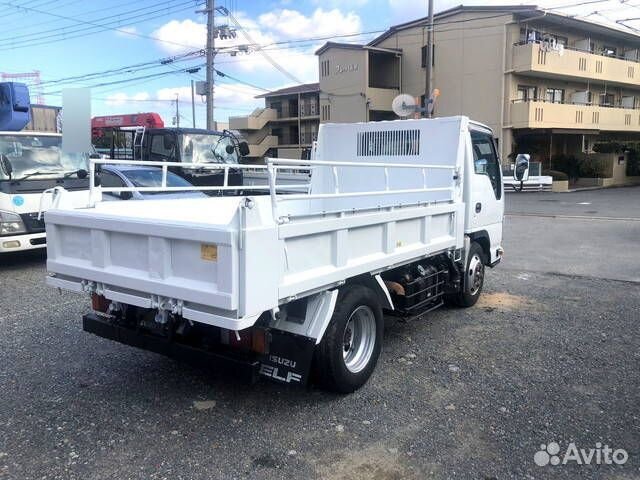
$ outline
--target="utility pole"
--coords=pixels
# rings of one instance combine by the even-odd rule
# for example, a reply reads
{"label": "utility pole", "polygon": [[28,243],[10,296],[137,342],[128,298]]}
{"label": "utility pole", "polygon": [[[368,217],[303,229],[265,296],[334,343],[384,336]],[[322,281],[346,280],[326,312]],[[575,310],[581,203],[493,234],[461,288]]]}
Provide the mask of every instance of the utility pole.
{"label": "utility pole", "polygon": [[180,127],[180,123],[179,104],[179,95],[180,94],[176,93],[176,98],[175,102],[176,106],[176,127],[178,128]]}
{"label": "utility pole", "polygon": [[195,100],[194,81],[192,78],[191,83],[191,93],[192,113],[192,127],[196,129],[196,123],[195,104]]}
{"label": "utility pole", "polygon": [[206,85],[207,89],[206,104],[206,128],[209,130],[214,130],[214,83],[215,71],[214,67],[215,55],[215,7],[215,0],[207,0],[207,34],[206,57]]}
{"label": "utility pole", "polygon": [[[426,72],[425,95],[425,103],[424,108],[428,107],[428,103],[430,98],[433,87],[433,40],[434,18],[434,0],[428,0],[428,16],[427,37],[426,56],[425,54]],[[430,118],[433,114],[425,109],[425,116]]]}

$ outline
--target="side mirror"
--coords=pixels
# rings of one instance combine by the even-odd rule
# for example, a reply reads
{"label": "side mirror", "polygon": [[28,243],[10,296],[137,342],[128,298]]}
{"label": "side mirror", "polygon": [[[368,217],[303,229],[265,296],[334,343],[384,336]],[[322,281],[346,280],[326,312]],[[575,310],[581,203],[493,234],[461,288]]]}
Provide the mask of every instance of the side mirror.
{"label": "side mirror", "polygon": [[528,180],[529,172],[530,154],[518,154],[516,158],[514,176],[515,180],[522,182]]}
{"label": "side mirror", "polygon": [[100,159],[103,157],[98,153],[91,153],[89,156],[90,159]]}
{"label": "side mirror", "polygon": [[133,196],[132,192],[130,191],[121,191],[119,195],[121,200],[128,200],[132,198]]}
{"label": "side mirror", "polygon": [[87,170],[83,169],[79,169],[76,173],[76,174],[79,179],[83,179],[87,178],[88,174]]}
{"label": "side mirror", "polygon": [[0,155],[0,167],[5,174],[6,175],[11,179],[13,171],[13,167],[9,159],[6,155]]}
{"label": "side mirror", "polygon": [[247,142],[245,141],[241,141],[238,145],[238,149],[240,156],[247,156],[250,152],[249,146]]}
{"label": "side mirror", "polygon": [[228,144],[225,148],[225,150],[227,154],[231,154],[233,153],[235,149],[233,145],[232,144]]}

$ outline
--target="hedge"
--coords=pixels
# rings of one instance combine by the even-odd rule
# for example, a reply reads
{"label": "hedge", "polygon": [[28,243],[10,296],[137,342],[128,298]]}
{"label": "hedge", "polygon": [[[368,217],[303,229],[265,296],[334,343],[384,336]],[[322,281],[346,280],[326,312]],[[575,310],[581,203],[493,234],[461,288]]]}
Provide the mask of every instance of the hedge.
{"label": "hedge", "polygon": [[569,179],[568,175],[565,173],[560,171],[554,170],[543,170],[542,173],[543,176],[551,176],[554,182],[555,181],[565,181]]}

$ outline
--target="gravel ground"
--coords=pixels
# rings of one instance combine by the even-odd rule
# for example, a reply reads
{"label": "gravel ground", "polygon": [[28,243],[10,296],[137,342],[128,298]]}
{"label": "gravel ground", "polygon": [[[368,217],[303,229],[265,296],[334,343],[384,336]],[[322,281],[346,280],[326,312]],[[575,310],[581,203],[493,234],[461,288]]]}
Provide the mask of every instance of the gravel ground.
{"label": "gravel ground", "polygon": [[[597,275],[606,257],[589,259],[594,264],[584,272],[568,273],[565,268],[573,262],[571,241],[562,242],[554,268],[528,269],[529,256],[544,252],[517,250],[532,226],[525,221],[507,221],[507,261],[488,273],[484,296],[477,306],[468,310],[442,309],[409,324],[387,319],[384,352],[374,376],[366,386],[350,396],[336,396],[314,389],[289,389],[273,384],[242,385],[203,368],[195,368],[81,332],[80,316],[88,310],[85,298],[48,289],[43,282],[45,267],[41,254],[0,258],[0,478],[23,479],[260,479],[289,478],[400,480],[407,479],[640,478],[640,336],[637,329],[640,283]],[[533,457],[543,443],[558,442],[564,450],[571,441],[581,448],[596,448],[596,442],[627,450],[629,458],[624,466],[563,465],[538,467]],[[580,229],[588,219],[566,224],[566,237],[590,244]],[[639,271],[640,256],[616,257],[619,246],[614,243],[608,256]],[[537,217],[536,236],[544,239],[551,218]],[[508,204],[528,205],[524,197],[510,198]],[[607,220],[610,229],[625,228],[626,223]],[[635,201],[640,190],[625,189]],[[640,234],[640,221],[635,229],[623,235]]]}

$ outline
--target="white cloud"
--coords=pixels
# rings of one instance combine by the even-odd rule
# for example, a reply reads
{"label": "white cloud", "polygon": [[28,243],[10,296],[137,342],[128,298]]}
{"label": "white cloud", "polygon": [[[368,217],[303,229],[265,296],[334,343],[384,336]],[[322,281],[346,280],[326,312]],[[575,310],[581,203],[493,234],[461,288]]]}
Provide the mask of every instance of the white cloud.
{"label": "white cloud", "polygon": [[339,9],[327,10],[318,7],[311,16],[306,16],[295,10],[284,9],[260,15],[259,22],[264,28],[270,28],[283,39],[298,38],[305,38],[356,33],[361,31],[361,21],[359,16],[352,12],[344,14]]}
{"label": "white cloud", "polygon": [[[187,86],[170,87],[162,88],[154,92],[143,92],[133,93],[119,92],[108,95],[103,103],[110,111],[101,108],[97,114],[109,114],[120,113],[125,110],[130,112],[154,111],[159,113],[166,119],[174,116],[176,93],[180,101],[181,116],[184,115],[190,119],[191,104],[191,88]],[[265,92],[239,83],[218,83],[215,88],[216,119],[223,121],[230,115],[245,115],[255,108],[264,106],[264,100],[254,98],[258,95]],[[197,117],[204,114],[204,100],[197,95],[195,101]]]}
{"label": "white cloud", "polygon": [[152,35],[157,38],[162,48],[171,53],[176,53],[191,49],[199,49],[204,48],[206,41],[206,24],[195,22],[189,19],[181,21],[179,20],[172,20],[161,26],[158,30],[154,31]]}
{"label": "white cloud", "polygon": [[324,6],[330,8],[336,8],[349,9],[360,8],[369,3],[369,0],[313,0],[313,4],[318,5]]}
{"label": "white cloud", "polygon": [[132,100],[137,101],[146,101],[150,99],[150,95],[146,92],[140,92],[131,96]]}
{"label": "white cloud", "polygon": [[[361,18],[354,12],[344,13],[337,8],[329,10],[318,8],[308,16],[294,9],[277,9],[253,19],[240,12],[235,17],[248,35],[239,29],[236,39],[216,40],[216,47],[220,48],[251,44],[264,45],[268,56],[302,82],[310,82],[317,81],[317,58],[313,53],[323,42],[312,45],[271,45],[278,41],[356,33],[362,30]],[[292,80],[278,71],[263,54],[254,50],[248,54],[238,54],[234,57],[226,53],[220,53],[215,60],[217,68],[225,72],[237,72],[244,80],[261,85],[261,80],[266,76],[278,78],[281,82]],[[171,20],[152,34],[161,40],[160,45],[171,54],[191,48],[204,48],[206,40],[206,24],[187,20]],[[247,77],[246,74],[258,74],[258,77]],[[367,0],[356,0],[361,3]]]}
{"label": "white cloud", "polygon": [[107,96],[105,102],[106,104],[111,106],[120,105],[126,104],[126,103],[129,98],[129,96],[125,93],[115,93]]}
{"label": "white cloud", "polygon": [[172,101],[176,99],[176,93],[179,99],[184,100],[191,98],[191,88],[188,86],[181,86],[177,87],[162,88],[156,92],[155,98],[159,100],[166,101],[170,100]]}
{"label": "white cloud", "polygon": [[130,37],[135,35],[138,34],[138,29],[134,26],[123,26],[125,27],[120,27],[116,30],[116,34],[120,36]]}

